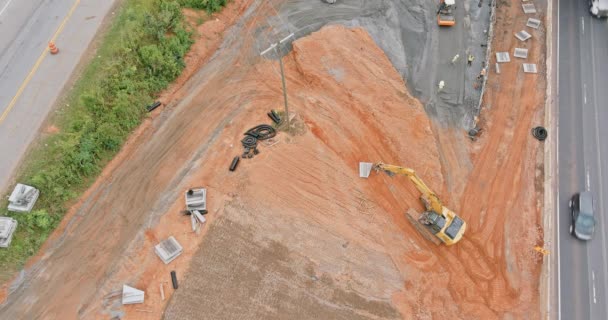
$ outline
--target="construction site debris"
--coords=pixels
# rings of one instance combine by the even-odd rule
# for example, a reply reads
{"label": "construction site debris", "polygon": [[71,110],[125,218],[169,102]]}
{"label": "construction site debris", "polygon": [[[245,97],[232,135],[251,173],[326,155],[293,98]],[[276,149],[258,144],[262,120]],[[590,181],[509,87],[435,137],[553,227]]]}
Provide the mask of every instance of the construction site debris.
{"label": "construction site debris", "polygon": [[267,114],[270,119],[276,124],[279,124],[280,122],[280,118],[277,118],[273,112],[268,112]]}
{"label": "construction site debris", "polygon": [[500,74],[500,68],[499,63],[495,63],[495,72],[498,74]]}
{"label": "construction site debris", "polygon": [[523,69],[525,73],[537,73],[537,68],[536,64],[523,63]]}
{"label": "construction site debris", "polygon": [[514,56],[518,58],[521,58],[526,59],[528,55],[528,49],[524,48],[515,48],[514,51]]}
{"label": "construction site debris", "polygon": [[185,196],[186,210],[192,213],[196,211],[207,211],[206,192],[206,188],[193,188],[195,189],[190,189],[186,191]]}
{"label": "construction site debris", "polygon": [[529,33],[524,30],[521,30],[515,34],[515,37],[519,39],[521,41],[525,41],[531,38],[532,37]]}
{"label": "construction site debris", "polygon": [[122,298],[122,303],[123,305],[144,303],[144,291],[131,287],[127,285],[123,285]]}
{"label": "construction site debris", "polygon": [[524,13],[528,14],[532,14],[536,13],[536,10],[534,4],[522,4],[522,6]]}
{"label": "construction site debris", "polygon": [[[272,109],[274,110],[271,110],[272,115],[277,119],[278,119],[280,123],[281,120],[281,117],[280,116],[276,111],[276,110]],[[291,113],[290,116],[290,120],[292,120],[295,115],[295,113]]]}
{"label": "construction site debris", "polygon": [[146,108],[147,112],[151,112],[152,111],[161,105],[161,102],[159,101],[157,101],[152,104],[147,106]]}
{"label": "construction site debris", "polygon": [[251,158],[259,153],[259,151],[257,148],[257,144],[258,140],[260,141],[270,139],[276,136],[276,130],[270,125],[263,124],[252,128],[248,130],[245,134],[246,135],[241,141],[244,148],[244,152],[241,157],[244,158]]}
{"label": "construction site debris", "polygon": [[540,126],[533,128],[532,131],[533,136],[540,141],[544,141],[548,136],[548,132],[547,131],[544,127]]}
{"label": "construction site debris", "polygon": [[0,247],[5,248],[9,247],[12,240],[13,235],[17,227],[18,222],[14,219],[9,217],[0,217]]}
{"label": "construction site debris", "polygon": [[171,271],[171,273],[170,273],[172,281],[173,289],[178,289],[178,283],[176,275],[176,272],[175,271]]}
{"label": "construction site debris", "polygon": [[198,211],[193,211],[193,216],[197,219],[200,224],[204,224],[206,221],[205,217]]}
{"label": "construction site debris", "polygon": [[196,232],[198,227],[198,223],[196,218],[190,213],[191,228],[193,232]]}
{"label": "construction site debris", "polygon": [[230,171],[235,171],[235,170],[237,167],[240,160],[240,158],[239,156],[235,156],[232,161],[229,168]]}
{"label": "construction site debris", "polygon": [[172,235],[167,239],[162,241],[157,245],[155,247],[155,252],[164,263],[167,264],[174,260],[176,258],[183,252],[183,248]]}
{"label": "construction site debris", "polygon": [[161,300],[163,301],[165,300],[164,289],[164,282],[160,282],[159,287],[160,294],[161,296]]}
{"label": "construction site debris", "polygon": [[245,135],[253,137],[257,139],[258,140],[264,140],[275,137],[276,135],[276,131],[272,126],[264,124],[262,124],[248,130],[245,134]]}
{"label": "construction site debris", "polygon": [[534,29],[538,29],[541,23],[542,22],[538,19],[532,18],[528,18],[526,25],[526,26],[530,27]]}
{"label": "construction site debris", "polygon": [[508,52],[496,52],[496,58],[497,62],[502,63],[510,62],[510,57]]}
{"label": "construction site debris", "polygon": [[26,185],[18,183],[9,197],[9,201],[8,210],[14,212],[30,212],[35,204],[39,196],[39,190],[31,186]]}

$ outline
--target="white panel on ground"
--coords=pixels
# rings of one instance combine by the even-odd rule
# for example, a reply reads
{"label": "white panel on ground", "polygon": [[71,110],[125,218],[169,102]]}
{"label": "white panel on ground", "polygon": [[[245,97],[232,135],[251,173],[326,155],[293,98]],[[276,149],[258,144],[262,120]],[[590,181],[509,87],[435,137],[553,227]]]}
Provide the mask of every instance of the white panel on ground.
{"label": "white panel on ground", "polygon": [[536,29],[538,29],[541,23],[542,22],[538,19],[533,18],[529,18],[527,21],[526,26]]}
{"label": "white panel on ground", "polygon": [[524,63],[523,66],[524,72],[527,73],[537,73],[537,68],[536,64],[530,64]]}
{"label": "white panel on ground", "polygon": [[524,48],[515,48],[514,51],[514,56],[518,58],[521,58],[526,59],[528,55],[528,49]]}
{"label": "white panel on ground", "polygon": [[191,211],[196,210],[206,210],[206,188],[195,188],[187,191],[186,190],[185,199],[187,210]]}
{"label": "white panel on ground", "polygon": [[522,6],[524,13],[528,14],[532,14],[537,12],[536,11],[534,4],[522,4]]}
{"label": "white panel on ground", "polygon": [[173,236],[172,236],[167,239],[161,242],[155,246],[155,251],[157,255],[165,264],[169,263],[179,256],[183,252],[183,248],[177,241]]}
{"label": "white panel on ground", "polygon": [[496,52],[496,58],[497,62],[502,63],[510,62],[510,57],[508,52]]}
{"label": "white panel on ground", "polygon": [[123,285],[122,300],[122,305],[131,304],[143,303],[144,301],[144,291],[125,285]]}
{"label": "white panel on ground", "polygon": [[515,34],[515,37],[522,41],[525,41],[531,38],[531,35],[527,32],[524,30],[520,31]]}
{"label": "white panel on ground", "polygon": [[39,196],[39,190],[33,187],[26,185],[18,183],[9,197],[9,201],[8,210],[15,212],[30,212],[35,204]]}
{"label": "white panel on ground", "polygon": [[0,217],[0,247],[5,248],[9,247],[12,240],[12,238],[17,226],[17,222],[15,219],[8,217]]}
{"label": "white panel on ground", "polygon": [[364,162],[360,162],[359,165],[359,176],[362,178],[368,178],[370,174],[373,164],[371,163]]}

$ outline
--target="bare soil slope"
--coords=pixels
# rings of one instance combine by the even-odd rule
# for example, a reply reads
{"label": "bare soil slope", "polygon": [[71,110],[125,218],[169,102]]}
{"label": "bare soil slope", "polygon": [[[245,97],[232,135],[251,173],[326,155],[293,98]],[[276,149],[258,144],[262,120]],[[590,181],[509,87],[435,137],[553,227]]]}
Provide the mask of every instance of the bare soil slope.
{"label": "bare soil slope", "polygon": [[[164,315],[165,319],[538,319],[538,277],[541,258],[531,249],[540,242],[538,182],[542,180],[542,170],[537,166],[538,142],[530,139],[529,128],[540,116],[543,80],[537,76],[524,76],[516,65],[504,67],[500,80],[491,80],[483,123],[486,131],[467,153],[463,132],[429,121],[420,103],[410,96],[398,72],[363,28],[327,27],[295,42],[292,51],[284,58],[291,109],[297,114],[295,135],[279,134],[279,144],[261,147],[261,154],[250,160],[243,160],[235,172],[227,171],[230,160],[243,151],[240,145],[243,132],[259,123],[269,123],[265,114],[272,108],[282,108],[281,82],[276,61],[259,59],[256,36],[264,33],[264,19],[276,13],[274,7],[262,1],[241,0],[232,3],[236,15],[243,15],[234,27],[225,32],[219,53],[210,57],[217,45],[200,45],[198,54],[209,62],[193,68],[162,98],[170,107],[143,125],[65,221],[66,227],[50,240],[45,253],[28,268],[18,287],[0,308],[0,319],[41,318],[41,319],[109,318],[160,319],[169,300],[160,301],[159,285],[164,282],[165,294],[170,300]],[[416,189],[404,178],[374,174],[366,180],[358,178],[358,161],[379,161],[415,168],[429,186],[439,193],[446,205],[457,212],[470,224],[464,239],[456,247],[434,246],[417,234],[404,217],[406,208],[422,209]],[[209,219],[201,235],[191,232],[188,219],[178,213],[183,209],[183,193],[189,187],[208,187]],[[169,265],[165,265],[153,253],[153,245],[173,234],[184,246],[184,254]],[[122,306],[117,298],[123,283],[146,291],[146,303],[134,306]],[[510,37],[514,28],[513,17],[519,19],[515,6],[502,8],[498,31]],[[177,291],[170,289],[169,270],[176,270],[181,285]],[[542,48],[530,48],[531,59],[541,59]],[[452,145],[454,152],[441,155],[439,145]],[[219,33],[235,19],[223,21]]]}
{"label": "bare soil slope", "polygon": [[[420,104],[407,93],[403,81],[383,53],[364,30],[333,26],[295,42],[292,53],[286,57],[286,72],[289,77],[290,100],[298,115],[297,135],[293,138],[281,133],[281,143],[266,149],[252,160],[244,160],[237,172],[231,173],[225,169],[229,153],[218,163],[207,163],[193,178],[232,195],[207,234],[194,258],[182,289],[176,292],[164,318],[171,319],[197,318],[204,309],[206,319],[233,319],[243,317],[260,319],[311,318],[364,319],[401,317],[392,302],[392,295],[401,289],[407,273],[404,253],[415,249],[415,241],[428,246],[405,221],[403,214],[410,205],[420,209],[417,191],[402,177],[392,179],[381,175],[367,181],[358,177],[358,161],[363,160],[405,164],[418,169],[432,187],[440,187],[442,183],[438,157],[429,122]],[[274,62],[266,61],[246,78],[266,80],[256,86],[255,95],[247,98],[253,112],[249,119],[234,121],[250,126],[265,119],[264,112],[281,101],[276,89],[279,79],[270,65]],[[236,145],[245,127],[239,126],[227,133],[226,138]],[[210,146],[211,153],[222,152],[221,145]]]}

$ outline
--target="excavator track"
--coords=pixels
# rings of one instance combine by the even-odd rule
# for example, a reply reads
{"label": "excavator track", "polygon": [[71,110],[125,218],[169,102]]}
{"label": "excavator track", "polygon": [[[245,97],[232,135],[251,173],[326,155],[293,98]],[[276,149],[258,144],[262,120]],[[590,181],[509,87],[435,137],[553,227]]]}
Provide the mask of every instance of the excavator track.
{"label": "excavator track", "polygon": [[406,212],[405,216],[420,234],[426,239],[432,242],[437,245],[439,245],[443,242],[436,236],[426,227],[422,224],[419,221],[421,214],[414,209],[410,207]]}

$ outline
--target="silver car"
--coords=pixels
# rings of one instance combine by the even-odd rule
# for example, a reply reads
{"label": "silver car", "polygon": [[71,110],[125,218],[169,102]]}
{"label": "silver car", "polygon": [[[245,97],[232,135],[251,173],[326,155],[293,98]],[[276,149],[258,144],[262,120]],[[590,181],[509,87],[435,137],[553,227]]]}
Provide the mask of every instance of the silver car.
{"label": "silver car", "polygon": [[590,240],[593,235],[596,222],[594,217],[593,202],[593,197],[591,193],[587,191],[575,194],[570,200],[569,204],[571,215],[570,233],[577,238],[583,240]]}

